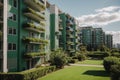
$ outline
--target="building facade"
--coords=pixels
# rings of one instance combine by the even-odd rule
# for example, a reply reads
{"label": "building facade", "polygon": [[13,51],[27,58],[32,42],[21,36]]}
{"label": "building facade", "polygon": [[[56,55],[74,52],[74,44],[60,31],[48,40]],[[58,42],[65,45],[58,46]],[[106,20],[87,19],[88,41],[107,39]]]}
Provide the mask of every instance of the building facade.
{"label": "building facade", "polygon": [[46,49],[45,47],[48,42],[46,39],[46,21],[45,19],[46,1],[40,0],[37,1],[33,0],[0,0],[0,5],[2,5],[0,10],[1,16],[0,16],[2,20],[1,19],[0,26],[1,27],[0,29],[2,32],[3,33],[1,39],[1,46],[0,57],[1,55],[0,64],[0,71],[5,72],[9,72],[20,71],[32,68],[36,66],[36,65],[40,65],[43,61]]}
{"label": "building facade", "polygon": [[105,44],[108,48],[112,49],[110,48],[113,48],[113,36],[110,34],[106,34],[105,37]]}
{"label": "building facade", "polygon": [[103,28],[94,28],[90,26],[91,27],[80,27],[79,30],[79,38],[81,38],[80,43],[81,41],[81,44],[87,47],[87,50],[91,51],[95,51],[100,49],[104,44],[105,46],[105,32],[101,29]]}

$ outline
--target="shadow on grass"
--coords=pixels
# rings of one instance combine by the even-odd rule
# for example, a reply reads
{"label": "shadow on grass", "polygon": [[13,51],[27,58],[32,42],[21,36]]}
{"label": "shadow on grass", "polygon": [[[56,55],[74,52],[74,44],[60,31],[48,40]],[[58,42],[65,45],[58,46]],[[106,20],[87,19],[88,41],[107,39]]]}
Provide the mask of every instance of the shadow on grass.
{"label": "shadow on grass", "polygon": [[105,77],[109,77],[109,73],[106,72],[101,70],[89,70],[85,72],[84,71],[83,75],[87,75],[98,76]]}

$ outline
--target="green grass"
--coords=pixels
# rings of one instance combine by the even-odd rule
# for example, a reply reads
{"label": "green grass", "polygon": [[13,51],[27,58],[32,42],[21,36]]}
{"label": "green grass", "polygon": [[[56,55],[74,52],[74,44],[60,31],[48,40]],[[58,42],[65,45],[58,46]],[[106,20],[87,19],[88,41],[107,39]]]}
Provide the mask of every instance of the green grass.
{"label": "green grass", "polygon": [[107,73],[105,72],[103,68],[97,67],[89,67],[75,66],[70,66],[70,67],[60,70],[57,71],[49,74],[37,80],[89,80],[87,79],[92,80],[110,80],[110,78],[109,78]]}
{"label": "green grass", "polygon": [[86,61],[78,62],[80,64],[85,64],[98,65],[102,65],[103,64],[103,60],[84,60]]}

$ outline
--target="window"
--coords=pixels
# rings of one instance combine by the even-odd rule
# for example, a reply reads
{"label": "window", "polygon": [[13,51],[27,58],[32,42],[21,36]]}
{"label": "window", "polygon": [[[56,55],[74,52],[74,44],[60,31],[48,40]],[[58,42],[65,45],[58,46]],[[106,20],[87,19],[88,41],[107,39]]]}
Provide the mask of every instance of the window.
{"label": "window", "polygon": [[17,7],[17,0],[13,0],[13,6],[16,7]]}
{"label": "window", "polygon": [[16,44],[14,43],[8,43],[8,50],[16,50]]}
{"label": "window", "polygon": [[8,28],[8,34],[11,35],[16,35],[16,29],[14,28]]}
{"label": "window", "polygon": [[8,19],[15,21],[16,21],[16,14],[14,14],[10,12],[8,14]]}
{"label": "window", "polygon": [[13,14],[13,20],[16,21],[16,16],[17,15]]}

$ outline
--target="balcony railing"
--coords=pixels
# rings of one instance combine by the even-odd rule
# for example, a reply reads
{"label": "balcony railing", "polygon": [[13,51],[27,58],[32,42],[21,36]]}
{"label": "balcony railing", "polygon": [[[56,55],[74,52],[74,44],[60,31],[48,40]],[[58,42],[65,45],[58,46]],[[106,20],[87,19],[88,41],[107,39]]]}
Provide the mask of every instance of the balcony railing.
{"label": "balcony railing", "polygon": [[36,44],[47,44],[49,42],[46,40],[42,40],[44,39],[35,38],[25,37],[22,39],[25,43]]}
{"label": "balcony railing", "polygon": [[28,17],[28,18],[32,18],[31,19],[36,21],[40,23],[40,21],[44,21],[45,20],[45,16],[41,13],[38,13],[36,12],[32,9],[31,8],[27,8],[25,11],[24,15]]}
{"label": "balcony railing", "polygon": [[46,53],[42,52],[44,53],[36,52],[31,52],[33,53],[29,52],[31,53],[27,53],[23,56],[26,58],[36,58],[41,57],[46,55]]}
{"label": "balcony railing", "polygon": [[24,0],[25,3],[33,9],[39,11],[44,11],[45,10],[45,6],[44,3],[43,3],[38,0]]}
{"label": "balcony railing", "polygon": [[40,26],[36,26],[31,22],[32,23],[27,22],[29,23],[25,23],[23,26],[25,29],[36,32],[40,33],[44,33],[45,31],[45,29]]}

